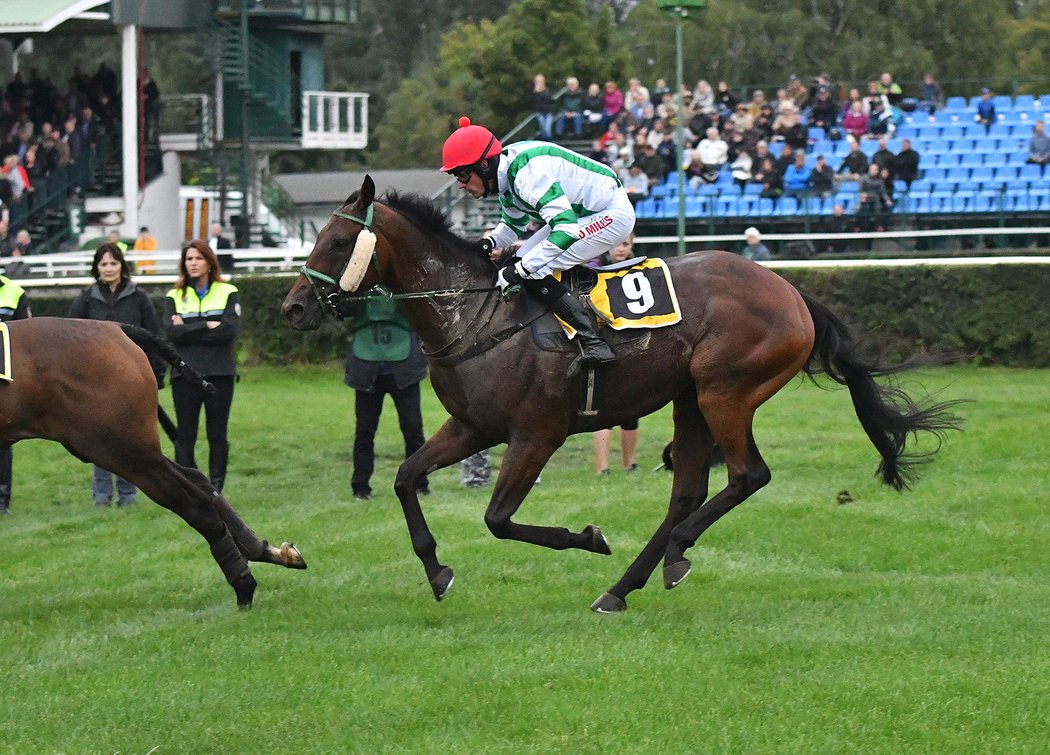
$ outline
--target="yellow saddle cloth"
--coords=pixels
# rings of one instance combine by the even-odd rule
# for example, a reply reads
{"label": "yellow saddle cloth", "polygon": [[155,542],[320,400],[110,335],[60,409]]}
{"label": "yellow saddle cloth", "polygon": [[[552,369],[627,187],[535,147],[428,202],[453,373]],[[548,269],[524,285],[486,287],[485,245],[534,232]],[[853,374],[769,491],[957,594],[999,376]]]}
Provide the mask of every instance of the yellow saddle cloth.
{"label": "yellow saddle cloth", "polygon": [[597,269],[597,281],[590,293],[590,303],[593,310],[614,330],[637,328],[657,328],[677,324],[682,318],[670,273],[664,261],[658,258],[637,258]]}

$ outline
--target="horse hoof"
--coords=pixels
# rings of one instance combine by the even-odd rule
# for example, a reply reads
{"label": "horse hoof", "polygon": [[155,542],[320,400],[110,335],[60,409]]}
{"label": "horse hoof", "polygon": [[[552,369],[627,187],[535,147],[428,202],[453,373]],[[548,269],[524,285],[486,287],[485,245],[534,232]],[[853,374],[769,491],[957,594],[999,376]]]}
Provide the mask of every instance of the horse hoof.
{"label": "horse hoof", "polygon": [[680,584],[691,571],[691,564],[686,558],[682,560],[670,565],[664,567],[663,574],[663,578],[665,589],[671,589]]}
{"label": "horse hoof", "polygon": [[454,581],[454,574],[451,567],[443,567],[434,578],[429,580],[436,600],[441,601],[449,591]]}
{"label": "horse hoof", "polygon": [[247,610],[251,608],[253,600],[254,593],[257,587],[257,583],[253,575],[249,572],[230,583],[235,592],[239,610]]}
{"label": "horse hoof", "polygon": [[589,524],[582,530],[581,534],[590,537],[590,542],[587,549],[598,554],[611,555],[611,549],[608,542],[599,528],[593,524]]}
{"label": "horse hoof", "polygon": [[605,592],[591,604],[591,610],[598,613],[617,613],[625,611],[627,607],[625,601],[615,596],[608,592]]}
{"label": "horse hoof", "polygon": [[280,564],[287,568],[298,569],[306,569],[307,565],[299,550],[293,543],[283,542],[279,549]]}

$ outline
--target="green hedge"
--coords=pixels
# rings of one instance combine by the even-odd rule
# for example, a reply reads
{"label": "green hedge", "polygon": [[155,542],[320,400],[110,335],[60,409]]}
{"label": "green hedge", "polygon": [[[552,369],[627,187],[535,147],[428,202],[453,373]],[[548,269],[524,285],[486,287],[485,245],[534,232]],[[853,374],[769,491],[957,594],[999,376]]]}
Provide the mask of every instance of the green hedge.
{"label": "green hedge", "polygon": [[[965,354],[977,362],[1019,366],[1050,366],[1050,308],[1045,301],[1050,293],[1050,265],[984,265],[951,267],[843,268],[780,271],[786,279],[825,303],[851,326],[860,342],[888,358],[899,359],[921,351]],[[348,330],[345,324],[329,320],[317,331],[303,334],[290,330],[279,311],[292,279],[251,277],[236,279],[242,302],[241,362],[245,364],[280,364],[329,361],[343,358]],[[46,297],[42,291],[31,290],[33,314],[65,316],[71,297]],[[158,306],[163,292],[155,293]]]}

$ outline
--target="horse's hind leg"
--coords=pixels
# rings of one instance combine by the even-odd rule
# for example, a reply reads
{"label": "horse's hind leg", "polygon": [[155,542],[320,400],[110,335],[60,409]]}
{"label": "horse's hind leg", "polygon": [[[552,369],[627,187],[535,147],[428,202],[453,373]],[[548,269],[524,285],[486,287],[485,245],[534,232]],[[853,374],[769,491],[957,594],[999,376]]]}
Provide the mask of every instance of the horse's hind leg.
{"label": "horse's hind leg", "polygon": [[[717,443],[724,453],[729,479],[727,486],[673,528],[665,557],[664,584],[667,589],[673,588],[687,576],[691,567],[684,554],[687,549],[693,546],[702,533],[722,516],[768,483],[772,474],[758,451],[752,433],[753,408],[748,407],[750,397],[735,395],[712,396],[701,391],[700,405]],[[679,466],[676,457],[675,470]]]}
{"label": "horse's hind leg", "polygon": [[223,495],[215,489],[210,480],[198,470],[179,466],[179,470],[197,488],[214,491],[209,503],[226,525],[242,554],[250,561],[277,564],[288,568],[305,569],[307,564],[293,543],[283,542],[280,547],[271,546],[267,540],[261,539],[246,524]]}
{"label": "horse's hind leg", "polygon": [[236,594],[238,606],[243,609],[251,606],[257,584],[251,573],[249,563],[225,523],[211,504],[212,489],[210,484],[203,486],[188,477],[182,469],[159,453],[135,452],[128,448],[119,449],[115,444],[112,448],[96,449],[94,453],[84,456],[72,448],[75,454],[114,472],[138,487],[149,498],[179,516],[204,537],[208,543],[213,557]]}
{"label": "horse's hind leg", "polygon": [[591,605],[591,609],[602,614],[626,610],[626,597],[630,592],[643,588],[666,551],[672,528],[702,504],[707,496],[711,453],[713,446],[713,439],[697,406],[695,392],[686,397],[676,399],[674,406],[674,433],[672,451],[675,461],[671,497],[666,517],[644,548],[628,568],[621,579]]}

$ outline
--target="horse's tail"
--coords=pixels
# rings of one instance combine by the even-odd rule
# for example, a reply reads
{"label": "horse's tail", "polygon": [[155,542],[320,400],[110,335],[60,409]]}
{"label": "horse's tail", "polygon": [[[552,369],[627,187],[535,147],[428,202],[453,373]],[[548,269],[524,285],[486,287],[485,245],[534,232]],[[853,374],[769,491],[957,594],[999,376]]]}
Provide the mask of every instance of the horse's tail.
{"label": "horse's tail", "polygon": [[877,474],[884,483],[898,490],[906,489],[917,477],[916,467],[930,460],[939,447],[927,453],[904,453],[908,436],[923,431],[931,432],[942,442],[947,431],[961,429],[961,421],[950,410],[962,401],[953,401],[920,405],[896,385],[881,385],[873,379],[877,376],[889,376],[906,369],[908,365],[886,366],[867,361],[857,353],[856,345],[846,325],[825,306],[806,294],[802,294],[815,326],[815,343],[809,362],[803,370],[811,377],[822,372],[849,389],[856,413],[866,433],[882,458]]}
{"label": "horse's tail", "polygon": [[150,357],[158,356],[170,365],[180,371],[181,376],[208,394],[214,393],[215,387],[201,376],[195,369],[185,362],[173,346],[168,342],[162,339],[145,329],[135,325],[120,323],[120,327],[124,333]]}

